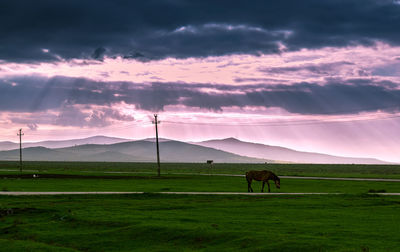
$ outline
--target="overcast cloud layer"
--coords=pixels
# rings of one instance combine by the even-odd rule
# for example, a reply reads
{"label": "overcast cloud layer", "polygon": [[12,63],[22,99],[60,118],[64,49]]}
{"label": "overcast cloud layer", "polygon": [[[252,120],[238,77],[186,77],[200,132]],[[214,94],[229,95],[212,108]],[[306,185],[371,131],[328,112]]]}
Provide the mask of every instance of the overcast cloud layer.
{"label": "overcast cloud layer", "polygon": [[302,48],[317,48],[329,46],[337,47],[357,44],[372,45],[376,40],[395,45],[400,45],[400,4],[393,0],[316,0],[300,1],[296,0],[274,1],[255,0],[250,2],[225,0],[183,1],[185,0],[145,1],[101,0],[93,1],[14,0],[0,3],[0,51],[0,59],[16,62],[27,61],[56,61],[61,59],[82,58],[93,58],[101,60],[105,56],[118,56],[145,60],[172,57],[184,58],[189,57],[205,57],[210,55],[276,53],[286,50],[298,50]]}
{"label": "overcast cloud layer", "polygon": [[59,138],[73,138],[91,135],[106,135],[139,139],[154,136],[153,113],[159,113],[161,136],[183,140],[203,140],[209,138],[236,137],[240,139],[284,146],[305,151],[316,151],[339,155],[372,157],[400,161],[400,136],[397,132],[400,124],[400,0],[293,0],[275,1],[255,0],[249,1],[207,0],[201,1],[167,0],[132,1],[122,0],[100,0],[94,1],[15,0],[0,2],[0,139],[15,141],[17,128],[25,131],[24,140],[32,141]]}
{"label": "overcast cloud layer", "polygon": [[161,111],[168,105],[183,105],[189,108],[202,108],[215,111],[221,110],[225,107],[236,107],[259,106],[267,108],[272,107],[280,107],[291,113],[308,114],[349,114],[381,110],[389,112],[397,112],[400,108],[400,92],[397,88],[398,84],[387,81],[383,82],[375,82],[371,80],[358,79],[340,80],[329,80],[323,84],[300,82],[289,85],[269,84],[247,85],[227,85],[171,83],[160,83],[142,84],[126,82],[102,82],[81,78],[56,77],[48,79],[41,77],[26,77],[0,81],[0,111],[35,112],[59,109],[66,105],[85,105],[110,106],[123,102],[134,106],[138,109],[154,112]]}

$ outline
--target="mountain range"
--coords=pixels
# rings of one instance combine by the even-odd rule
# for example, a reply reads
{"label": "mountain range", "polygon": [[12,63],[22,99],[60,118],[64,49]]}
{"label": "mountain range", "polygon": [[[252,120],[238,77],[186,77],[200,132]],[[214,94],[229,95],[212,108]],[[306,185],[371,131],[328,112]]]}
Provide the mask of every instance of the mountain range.
{"label": "mountain range", "polygon": [[[112,144],[90,144],[78,145],[70,147],[52,149],[40,146],[38,147],[29,147],[23,149],[23,159],[33,161],[90,161],[113,162],[156,162],[156,148],[154,142],[145,140],[131,141]],[[219,163],[257,163],[269,161],[269,160],[260,159],[242,156],[227,152],[197,145],[176,141],[160,141],[160,154],[162,162],[206,162],[206,160],[212,160]],[[19,160],[19,148],[14,150],[0,151],[0,160]]]}
{"label": "mountain range", "polygon": [[[87,144],[114,144],[129,141],[131,140],[120,138],[101,136],[94,136],[90,137],[81,139],[58,140],[34,142],[23,143],[23,148],[35,147],[39,146],[49,148],[61,148]],[[0,142],[0,150],[11,150],[19,148],[19,143],[10,142],[6,141],[4,142]]]}
{"label": "mountain range", "polygon": [[195,143],[202,146],[226,151],[232,153],[258,158],[269,159],[275,160],[275,162],[307,163],[312,163],[349,164],[353,163],[364,164],[387,164],[387,162],[372,158],[366,158],[344,157],[318,153],[298,151],[287,148],[247,142],[244,142],[234,138],[227,138],[227,139],[203,141]]}
{"label": "mountain range", "polygon": [[[213,160],[219,163],[262,163],[266,162],[291,163],[330,163],[337,164],[342,163],[387,164],[387,162],[372,158],[365,158],[343,157],[317,153],[296,151],[288,148],[280,147],[241,141],[234,138],[226,138],[228,139],[211,140],[200,142],[192,142],[188,143],[166,139],[160,139],[160,151],[161,161],[166,162],[204,162],[207,160]],[[116,162],[156,162],[154,138],[133,141],[128,139],[102,136],[88,137],[90,138],[55,141],[46,141],[23,144],[23,156],[24,160],[38,161],[93,161]],[[11,142],[0,142],[0,160],[19,160],[19,144]]]}

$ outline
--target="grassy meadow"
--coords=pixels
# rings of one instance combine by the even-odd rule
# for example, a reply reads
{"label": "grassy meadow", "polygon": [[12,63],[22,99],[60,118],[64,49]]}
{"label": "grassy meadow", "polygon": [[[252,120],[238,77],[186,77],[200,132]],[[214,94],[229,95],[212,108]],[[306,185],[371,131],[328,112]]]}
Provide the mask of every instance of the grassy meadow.
{"label": "grassy meadow", "polygon": [[[205,164],[162,164],[162,177],[156,177],[156,165],[151,163],[98,163],[40,162],[25,162],[22,174],[29,178],[4,178],[0,180],[0,191],[7,191],[128,191],[152,192],[167,191],[221,192],[247,192],[247,183],[244,177],[232,176],[200,176],[200,174],[224,174],[243,175],[246,171],[254,169],[269,169],[280,175],[303,176],[346,177],[385,178],[397,178],[397,172],[400,176],[400,167],[396,166],[328,165],[281,165],[249,164],[217,164],[210,168]],[[290,179],[282,178],[280,190],[276,189],[271,181],[271,192],[322,192],[345,193],[366,193],[370,191],[400,192],[400,183],[394,182],[348,181],[318,180]],[[18,163],[14,162],[0,162],[0,177],[7,177],[7,175],[20,175]],[[255,192],[260,192],[262,183],[254,181],[252,186]],[[64,176],[69,175],[65,178],[41,178],[45,174]],[[358,172],[364,167],[368,171]],[[33,174],[37,174],[38,178],[33,178]]]}
{"label": "grassy meadow", "polygon": [[0,212],[0,247],[2,251],[398,251],[400,235],[400,214],[400,198],[365,195],[328,196],[241,196],[167,195],[146,194],[142,195],[98,195],[1,197]]}
{"label": "grassy meadow", "polygon": [[[247,192],[247,184],[244,177],[230,176],[204,176],[195,174],[243,174],[248,169],[266,169],[266,165],[241,164],[216,164],[210,171],[206,164],[162,164],[162,177],[156,177],[156,164],[144,163],[108,163],[26,162],[22,173],[18,172],[18,164],[14,162],[0,162],[0,191],[139,191],[148,193],[140,195],[70,195],[48,196],[0,196],[0,251],[399,251],[400,229],[400,197],[366,194],[370,191],[400,192],[400,182],[346,181],[290,179],[282,178],[280,191],[271,183],[271,192],[335,192],[343,195],[259,195],[255,196],[227,195],[161,195],[153,193],[162,191],[225,192]],[[280,175],[303,176],[385,178],[400,178],[400,166],[326,165],[288,165],[267,165],[269,169]],[[254,192],[261,191],[261,182],[253,182]],[[51,178],[43,178],[44,175],[56,176]],[[40,176],[34,179],[33,174]],[[23,178],[15,177],[21,174]]]}
{"label": "grassy meadow", "polygon": [[[295,176],[312,176],[335,177],[351,177],[374,178],[400,178],[400,165],[372,165],[350,164],[275,164],[271,163],[267,164],[228,164],[218,163],[214,164],[212,168],[208,165],[204,163],[161,163],[161,174],[175,173],[224,174],[243,174],[249,170],[270,170],[274,172],[278,175]],[[156,174],[156,164],[152,163],[130,163],[90,162],[50,162],[28,161],[23,163],[23,171],[48,172],[54,173],[57,172],[61,173],[88,172],[146,172]],[[14,161],[0,161],[0,172],[3,170],[19,170],[19,163]]]}
{"label": "grassy meadow", "polygon": [[[87,178],[40,178],[40,173],[38,178],[21,179],[9,178],[0,180],[0,191],[55,191],[61,192],[80,191],[84,192],[91,191],[110,191],[127,192],[131,191],[148,192],[158,192],[162,191],[181,192],[247,192],[247,183],[244,177],[207,176],[185,175],[164,175],[160,178],[146,174],[139,174],[133,177],[128,175],[122,176],[114,176],[110,175],[108,179],[98,178],[94,178],[90,175],[86,175]],[[400,192],[400,182],[345,181],[321,180],[286,179],[281,179],[281,188],[277,189],[272,181],[271,183],[271,192],[280,192],[284,193],[297,192],[314,192],[347,193],[353,194],[364,193],[371,191]],[[260,192],[261,188],[261,182],[253,181],[252,186],[255,192]],[[113,177],[118,177],[118,179],[113,179]],[[267,184],[264,189],[267,190]]]}

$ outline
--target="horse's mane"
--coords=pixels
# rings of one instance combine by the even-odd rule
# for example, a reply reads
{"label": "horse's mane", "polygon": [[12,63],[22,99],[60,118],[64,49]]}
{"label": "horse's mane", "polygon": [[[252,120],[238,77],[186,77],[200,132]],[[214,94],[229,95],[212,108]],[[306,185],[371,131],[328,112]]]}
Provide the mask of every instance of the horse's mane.
{"label": "horse's mane", "polygon": [[276,180],[280,181],[280,179],[277,175],[272,172],[271,173],[274,178],[274,180]]}
{"label": "horse's mane", "polygon": [[262,171],[266,172],[270,172],[274,180],[276,180],[280,181],[280,179],[276,174],[271,171],[265,170]]}

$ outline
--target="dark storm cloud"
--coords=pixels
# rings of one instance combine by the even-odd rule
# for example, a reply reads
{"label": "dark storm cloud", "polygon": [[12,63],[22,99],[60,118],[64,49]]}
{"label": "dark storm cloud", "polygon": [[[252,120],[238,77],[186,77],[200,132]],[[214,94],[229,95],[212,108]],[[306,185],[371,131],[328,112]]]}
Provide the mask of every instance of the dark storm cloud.
{"label": "dark storm cloud", "polygon": [[264,85],[256,85],[253,90],[250,86],[237,87],[236,91],[243,91],[243,94],[237,94],[199,93],[195,96],[188,99],[184,100],[183,104],[190,107],[198,107],[213,110],[221,110],[225,107],[230,107],[234,106],[241,107],[249,106],[276,107],[282,108],[292,113],[307,114],[351,114],[366,111],[374,111],[381,110],[389,112],[400,111],[400,91],[396,89],[390,89],[376,83],[365,83],[359,84],[357,79],[348,81],[332,82],[321,85],[313,83],[297,83],[290,86],[286,85],[270,85],[262,87]]}
{"label": "dark storm cloud", "polygon": [[[27,112],[42,113],[47,110],[59,111],[58,118],[55,124],[62,124],[65,120],[71,125],[71,118],[78,119],[74,125],[82,126],[82,118],[86,118],[85,124],[106,125],[107,119],[124,120],[131,120],[112,110],[108,111],[104,110],[87,114],[79,110],[76,106],[86,106],[90,108],[95,105],[112,108],[113,104],[124,102],[133,105],[138,109],[154,112],[164,110],[167,105],[185,105],[188,109],[196,107],[220,112],[225,107],[238,107],[242,108],[248,106],[279,107],[293,113],[308,114],[348,114],[361,112],[382,110],[391,112],[400,110],[400,95],[399,84],[388,81],[379,82],[366,79],[327,79],[324,84],[310,83],[294,83],[290,85],[276,84],[236,85],[225,85],[181,83],[159,83],[143,84],[127,82],[99,82],[81,78],[54,77],[50,79],[35,77],[19,78],[0,81],[0,111]],[[215,90],[210,92],[203,91],[204,89]]]}
{"label": "dark storm cloud", "polygon": [[250,2],[242,1],[221,0],[187,1],[183,0],[145,1],[104,0],[92,1],[15,0],[0,2],[0,59],[8,61],[46,61],[75,58],[93,58],[100,59],[105,56],[120,56],[142,60],[157,59],[171,56],[180,58],[196,56],[221,55],[235,53],[278,53],[281,42],[290,50],[296,50],[300,48],[316,48],[326,46],[343,46],[357,44],[371,45],[376,39],[393,44],[400,44],[400,5],[390,0],[314,0],[300,1],[296,0],[276,1],[255,0]]}
{"label": "dark storm cloud", "polygon": [[103,59],[104,55],[104,54],[106,51],[106,49],[102,47],[100,47],[96,49],[92,55],[92,58],[97,59],[101,59],[99,60]]}
{"label": "dark storm cloud", "polygon": [[354,65],[354,63],[349,62],[345,61],[342,61],[338,62],[327,63],[317,64],[306,64],[298,66],[288,67],[275,67],[263,68],[259,69],[260,71],[268,73],[279,74],[284,74],[289,72],[293,72],[304,71],[315,74],[330,74],[340,67],[344,65]]}
{"label": "dark storm cloud", "polygon": [[266,83],[276,83],[289,82],[285,80],[279,80],[271,78],[254,78],[248,77],[250,78],[236,78],[233,80],[237,83],[247,83],[251,82]]}
{"label": "dark storm cloud", "polygon": [[53,124],[57,125],[66,126],[91,127],[104,127],[112,124],[112,120],[123,121],[134,121],[134,117],[127,115],[123,115],[118,111],[111,108],[102,108],[93,110],[89,112],[83,112],[78,108],[71,105],[65,105],[61,110],[59,114],[53,118]]}
{"label": "dark storm cloud", "polygon": [[135,121],[133,116],[121,114],[119,111],[112,108],[106,107],[83,111],[77,106],[67,104],[63,104],[61,108],[58,109],[57,113],[47,113],[47,111],[24,114],[23,117],[13,114],[7,118],[13,123],[26,124],[29,129],[34,131],[39,128],[38,124],[47,124],[65,126],[88,127],[104,127],[110,125],[116,121]]}
{"label": "dark storm cloud", "polygon": [[37,130],[38,126],[36,123],[31,123],[27,124],[27,126],[30,130],[35,131]]}

